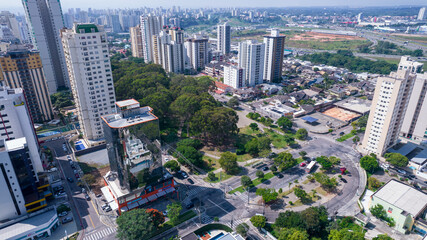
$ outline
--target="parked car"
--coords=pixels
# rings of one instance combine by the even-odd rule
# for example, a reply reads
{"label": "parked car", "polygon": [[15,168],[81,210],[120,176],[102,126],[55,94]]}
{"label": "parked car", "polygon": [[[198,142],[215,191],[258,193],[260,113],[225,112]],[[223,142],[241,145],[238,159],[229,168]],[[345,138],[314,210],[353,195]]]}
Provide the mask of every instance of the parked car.
{"label": "parked car", "polygon": [[71,217],[67,217],[62,220],[62,224],[63,224],[73,221],[73,218]]}
{"label": "parked car", "polygon": [[105,210],[108,206],[109,208],[109,204],[105,203],[107,204],[105,204],[101,206],[102,210]]}
{"label": "parked car", "polygon": [[53,167],[49,169],[48,172],[54,172],[58,170],[56,167]]}
{"label": "parked car", "polygon": [[305,162],[301,162],[300,165],[300,167],[305,167],[307,164]]}
{"label": "parked car", "polygon": [[74,181],[72,178],[68,177],[67,180],[71,183],[75,182]]}
{"label": "parked car", "polygon": [[281,179],[282,178],[284,177],[283,174],[278,174],[277,177]]}
{"label": "parked car", "polygon": [[63,217],[67,215],[68,215],[68,211],[65,211],[58,214],[59,217]]}
{"label": "parked car", "polygon": [[64,190],[64,187],[62,186],[57,186],[52,189],[55,191],[59,191]]}
{"label": "parked car", "polygon": [[171,159],[168,158],[163,159],[166,161],[164,162],[167,162]]}
{"label": "parked car", "polygon": [[96,196],[97,198],[101,198],[102,196],[102,194],[97,194]]}
{"label": "parked car", "polygon": [[166,217],[168,215],[168,211],[167,208],[164,212],[163,210],[163,215]]}
{"label": "parked car", "polygon": [[190,184],[194,184],[194,181],[190,178],[187,179],[187,180]]}
{"label": "parked car", "polygon": [[388,170],[390,167],[390,165],[385,163],[383,163],[379,166],[385,170]]}
{"label": "parked car", "polygon": [[70,156],[68,155],[67,154],[67,158],[70,162],[72,160]]}
{"label": "parked car", "polygon": [[85,198],[88,202],[89,201],[91,200],[90,196],[87,194],[86,193]]}
{"label": "parked car", "polygon": [[347,183],[347,180],[343,178],[340,178],[341,181],[345,183]]}
{"label": "parked car", "polygon": [[401,174],[406,175],[406,171],[400,169],[396,169],[397,172]]}
{"label": "parked car", "polygon": [[80,176],[77,172],[75,175],[76,179],[80,179]]}
{"label": "parked car", "polygon": [[105,208],[105,212],[109,212],[112,211],[112,208],[109,206]]}
{"label": "parked car", "polygon": [[186,209],[190,209],[190,208],[194,207],[194,203],[193,202],[189,202],[185,204]]}
{"label": "parked car", "polygon": [[184,179],[188,178],[188,174],[186,172],[182,171],[181,170],[181,174]]}
{"label": "parked car", "polygon": [[266,166],[261,169],[264,171],[268,171],[270,169]]}

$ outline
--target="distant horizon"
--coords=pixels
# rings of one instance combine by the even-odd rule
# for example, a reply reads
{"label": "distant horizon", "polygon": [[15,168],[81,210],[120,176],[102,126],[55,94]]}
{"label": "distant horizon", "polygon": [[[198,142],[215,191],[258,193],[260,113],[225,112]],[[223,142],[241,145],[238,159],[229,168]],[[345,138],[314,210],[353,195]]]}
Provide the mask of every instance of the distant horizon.
{"label": "distant horizon", "polygon": [[[192,0],[169,1],[165,0],[158,0],[154,5],[152,1],[141,0],[143,1],[133,0],[112,1],[108,5],[107,1],[97,0],[86,1],[82,0],[60,0],[62,8],[64,12],[68,9],[73,8],[80,8],[83,10],[87,10],[88,8],[97,9],[134,9],[146,7],[153,8],[163,7],[164,8],[170,8],[174,6],[191,9],[206,8],[348,8],[352,9],[365,8],[404,7],[409,8],[413,7],[415,8],[427,6],[424,0],[413,0],[411,5],[402,4],[400,0],[382,0],[376,1],[360,0],[355,4],[351,4],[349,0],[347,0],[347,4],[343,4],[343,2],[339,0],[320,0],[316,1],[310,0],[303,0],[297,1],[298,5],[294,2],[289,3],[270,0],[245,0],[245,6],[239,6],[241,1],[235,0],[232,2],[235,4],[230,4],[230,1],[225,0],[207,1],[203,2]],[[16,13],[25,13],[21,1],[10,1],[8,6],[1,6],[0,11],[5,10]],[[126,7],[123,7],[123,2],[127,2]],[[209,5],[213,2],[215,6]]]}

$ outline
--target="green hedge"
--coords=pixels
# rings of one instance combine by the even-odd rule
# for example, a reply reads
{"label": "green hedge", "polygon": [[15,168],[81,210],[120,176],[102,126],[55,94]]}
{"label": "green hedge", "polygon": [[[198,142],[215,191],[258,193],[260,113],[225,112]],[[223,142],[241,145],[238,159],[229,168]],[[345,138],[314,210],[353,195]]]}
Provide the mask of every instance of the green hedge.
{"label": "green hedge", "polygon": [[178,217],[178,221],[176,225],[175,225],[170,221],[164,223],[162,227],[155,231],[151,234],[150,238],[160,234],[172,228],[173,227],[178,225],[196,216],[197,214],[192,210],[190,210],[182,214]]}
{"label": "green hedge", "polygon": [[200,228],[194,232],[195,234],[200,236],[201,235],[205,232],[213,230],[222,230],[228,232],[232,232],[232,230],[231,228],[227,226],[222,224],[215,223],[213,224],[209,224],[204,226]]}

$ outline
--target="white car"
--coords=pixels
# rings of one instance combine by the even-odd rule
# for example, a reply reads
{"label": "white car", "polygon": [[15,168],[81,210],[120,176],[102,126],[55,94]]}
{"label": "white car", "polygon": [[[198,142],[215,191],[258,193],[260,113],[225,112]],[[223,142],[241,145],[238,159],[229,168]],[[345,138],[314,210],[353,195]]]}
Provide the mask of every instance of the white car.
{"label": "white car", "polygon": [[167,162],[171,159],[168,158],[163,159],[166,161],[164,162]]}
{"label": "white car", "polygon": [[68,211],[65,211],[57,215],[60,217],[63,217],[67,215],[68,215]]}
{"label": "white car", "polygon": [[406,171],[399,169],[396,170],[396,171],[401,174],[406,175]]}

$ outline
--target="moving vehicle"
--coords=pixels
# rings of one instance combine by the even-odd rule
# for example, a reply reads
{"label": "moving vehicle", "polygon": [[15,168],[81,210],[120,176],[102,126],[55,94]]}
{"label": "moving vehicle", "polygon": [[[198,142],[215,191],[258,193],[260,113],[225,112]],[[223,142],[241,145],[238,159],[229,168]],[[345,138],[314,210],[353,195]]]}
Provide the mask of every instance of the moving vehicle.
{"label": "moving vehicle", "polygon": [[187,180],[190,184],[194,184],[194,181],[190,178],[187,179]]}
{"label": "moving vehicle", "polygon": [[301,162],[300,165],[300,167],[305,167],[307,164],[305,162]]}
{"label": "moving vehicle", "polygon": [[188,174],[186,172],[182,171],[181,170],[181,174],[184,179],[188,178]]}
{"label": "moving vehicle", "polygon": [[396,169],[396,170],[398,173],[406,175],[406,171],[400,169]]}
{"label": "moving vehicle", "polygon": [[74,181],[72,178],[68,177],[67,180],[71,183],[75,182]]}
{"label": "moving vehicle", "polygon": [[306,173],[310,173],[315,166],[316,165],[316,161],[311,161],[307,166],[305,169]]}
{"label": "moving vehicle", "polygon": [[85,198],[88,202],[89,201],[91,200],[90,196],[87,194],[86,193]]}

